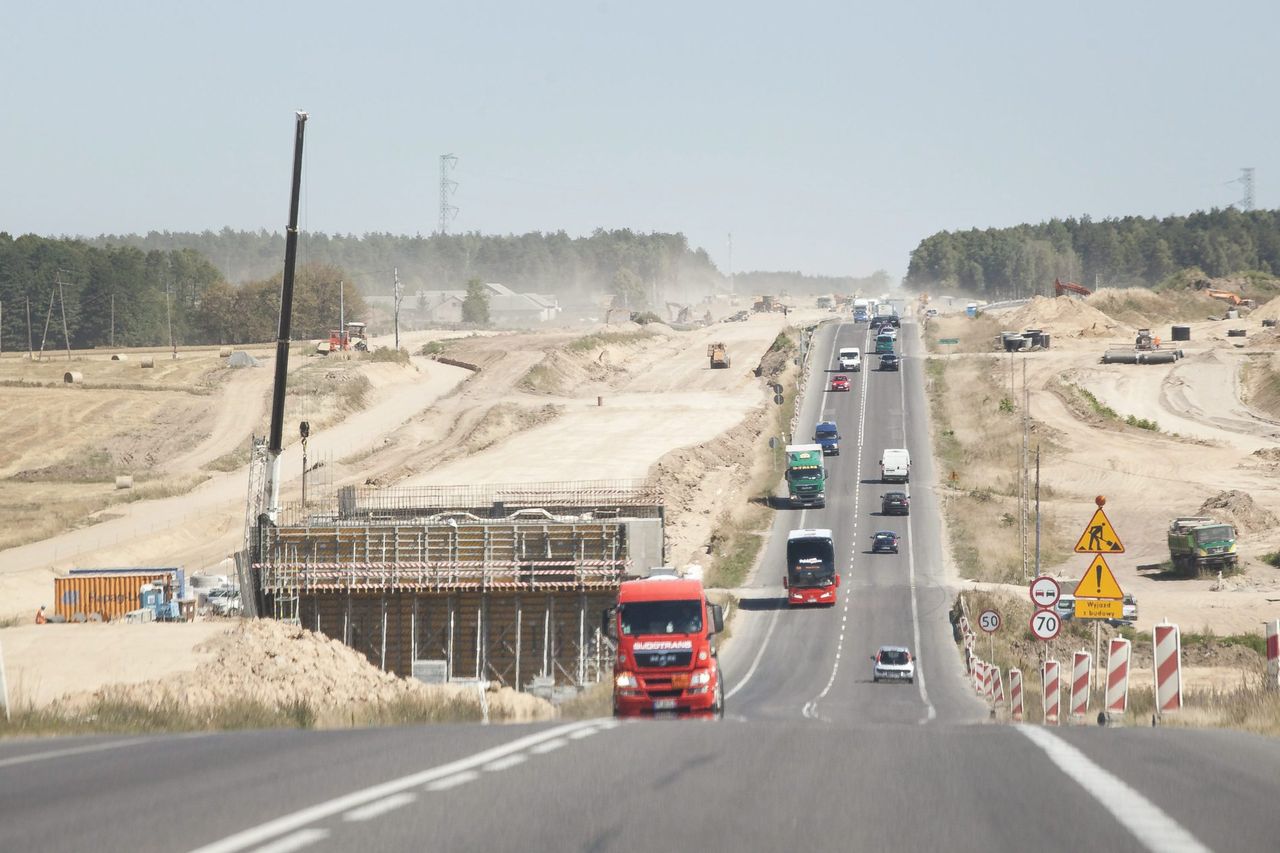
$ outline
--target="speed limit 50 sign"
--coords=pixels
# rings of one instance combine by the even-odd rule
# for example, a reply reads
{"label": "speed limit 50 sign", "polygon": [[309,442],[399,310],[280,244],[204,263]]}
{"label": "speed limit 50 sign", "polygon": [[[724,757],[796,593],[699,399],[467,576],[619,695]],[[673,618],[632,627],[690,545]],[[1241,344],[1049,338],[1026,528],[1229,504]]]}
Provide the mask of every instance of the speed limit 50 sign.
{"label": "speed limit 50 sign", "polygon": [[1059,633],[1061,626],[1061,619],[1055,611],[1047,609],[1038,609],[1032,616],[1030,620],[1030,627],[1032,632],[1038,639],[1046,641],[1053,640]]}
{"label": "speed limit 50 sign", "polygon": [[979,625],[981,629],[988,633],[994,633],[1001,626],[1001,618],[998,612],[988,609],[981,613],[979,619]]}

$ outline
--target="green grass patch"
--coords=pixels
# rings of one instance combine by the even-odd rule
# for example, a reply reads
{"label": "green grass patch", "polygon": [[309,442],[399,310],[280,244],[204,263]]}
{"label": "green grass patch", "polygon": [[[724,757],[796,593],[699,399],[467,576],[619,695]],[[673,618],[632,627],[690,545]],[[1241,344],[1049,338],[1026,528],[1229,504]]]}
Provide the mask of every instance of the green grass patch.
{"label": "green grass patch", "polygon": [[608,345],[632,343],[652,337],[653,332],[645,329],[640,330],[612,332],[605,331],[597,332],[578,338],[570,342],[566,348],[569,352],[582,353],[593,351]]}
{"label": "green grass patch", "polygon": [[1274,567],[1280,568],[1280,552],[1273,552],[1261,556],[1260,558],[1263,563],[1270,565]]}
{"label": "green grass patch", "polygon": [[383,347],[378,347],[368,354],[368,360],[372,362],[381,363],[395,363],[405,365],[410,364],[410,354],[408,350],[403,348]]}
{"label": "green grass patch", "polygon": [[252,440],[244,442],[235,449],[202,465],[202,470],[214,472],[228,472],[237,470],[250,462],[252,453]]}
{"label": "green grass patch", "polygon": [[1128,415],[1125,420],[1126,424],[1137,428],[1152,431],[1160,431],[1156,421],[1143,418],[1138,418],[1133,415]]}
{"label": "green grass patch", "polygon": [[430,356],[442,353],[447,349],[446,341],[434,340],[428,342],[421,347],[420,354],[424,356]]}

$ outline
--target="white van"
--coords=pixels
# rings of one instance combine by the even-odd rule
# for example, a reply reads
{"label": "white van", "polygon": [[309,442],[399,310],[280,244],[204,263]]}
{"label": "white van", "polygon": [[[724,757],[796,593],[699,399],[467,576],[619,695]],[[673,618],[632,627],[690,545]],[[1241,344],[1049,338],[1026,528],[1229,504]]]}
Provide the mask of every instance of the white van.
{"label": "white van", "polygon": [[889,483],[908,483],[911,464],[908,449],[884,449],[882,453],[882,457],[880,461],[882,482]]}
{"label": "white van", "polygon": [[840,370],[858,372],[861,370],[861,353],[859,348],[855,347],[846,347],[839,350],[838,357]]}

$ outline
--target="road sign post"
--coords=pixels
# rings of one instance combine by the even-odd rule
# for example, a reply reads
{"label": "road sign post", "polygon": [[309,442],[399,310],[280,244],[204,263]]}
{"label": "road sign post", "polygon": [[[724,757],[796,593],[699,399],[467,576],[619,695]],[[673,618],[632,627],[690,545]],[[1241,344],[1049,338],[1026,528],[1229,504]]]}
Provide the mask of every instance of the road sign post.
{"label": "road sign post", "polygon": [[1002,621],[999,613],[992,609],[987,609],[980,614],[979,621],[979,625],[989,636],[989,659],[994,664],[994,634],[999,628]]}

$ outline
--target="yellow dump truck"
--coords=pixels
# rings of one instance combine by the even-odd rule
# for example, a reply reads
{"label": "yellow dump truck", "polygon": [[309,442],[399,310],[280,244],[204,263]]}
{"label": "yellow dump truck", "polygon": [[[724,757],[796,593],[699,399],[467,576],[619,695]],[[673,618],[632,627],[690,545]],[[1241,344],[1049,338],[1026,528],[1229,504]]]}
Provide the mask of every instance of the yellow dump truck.
{"label": "yellow dump truck", "polygon": [[709,344],[708,349],[708,355],[710,362],[710,368],[715,369],[730,368],[730,358],[727,353],[724,343],[719,342]]}

